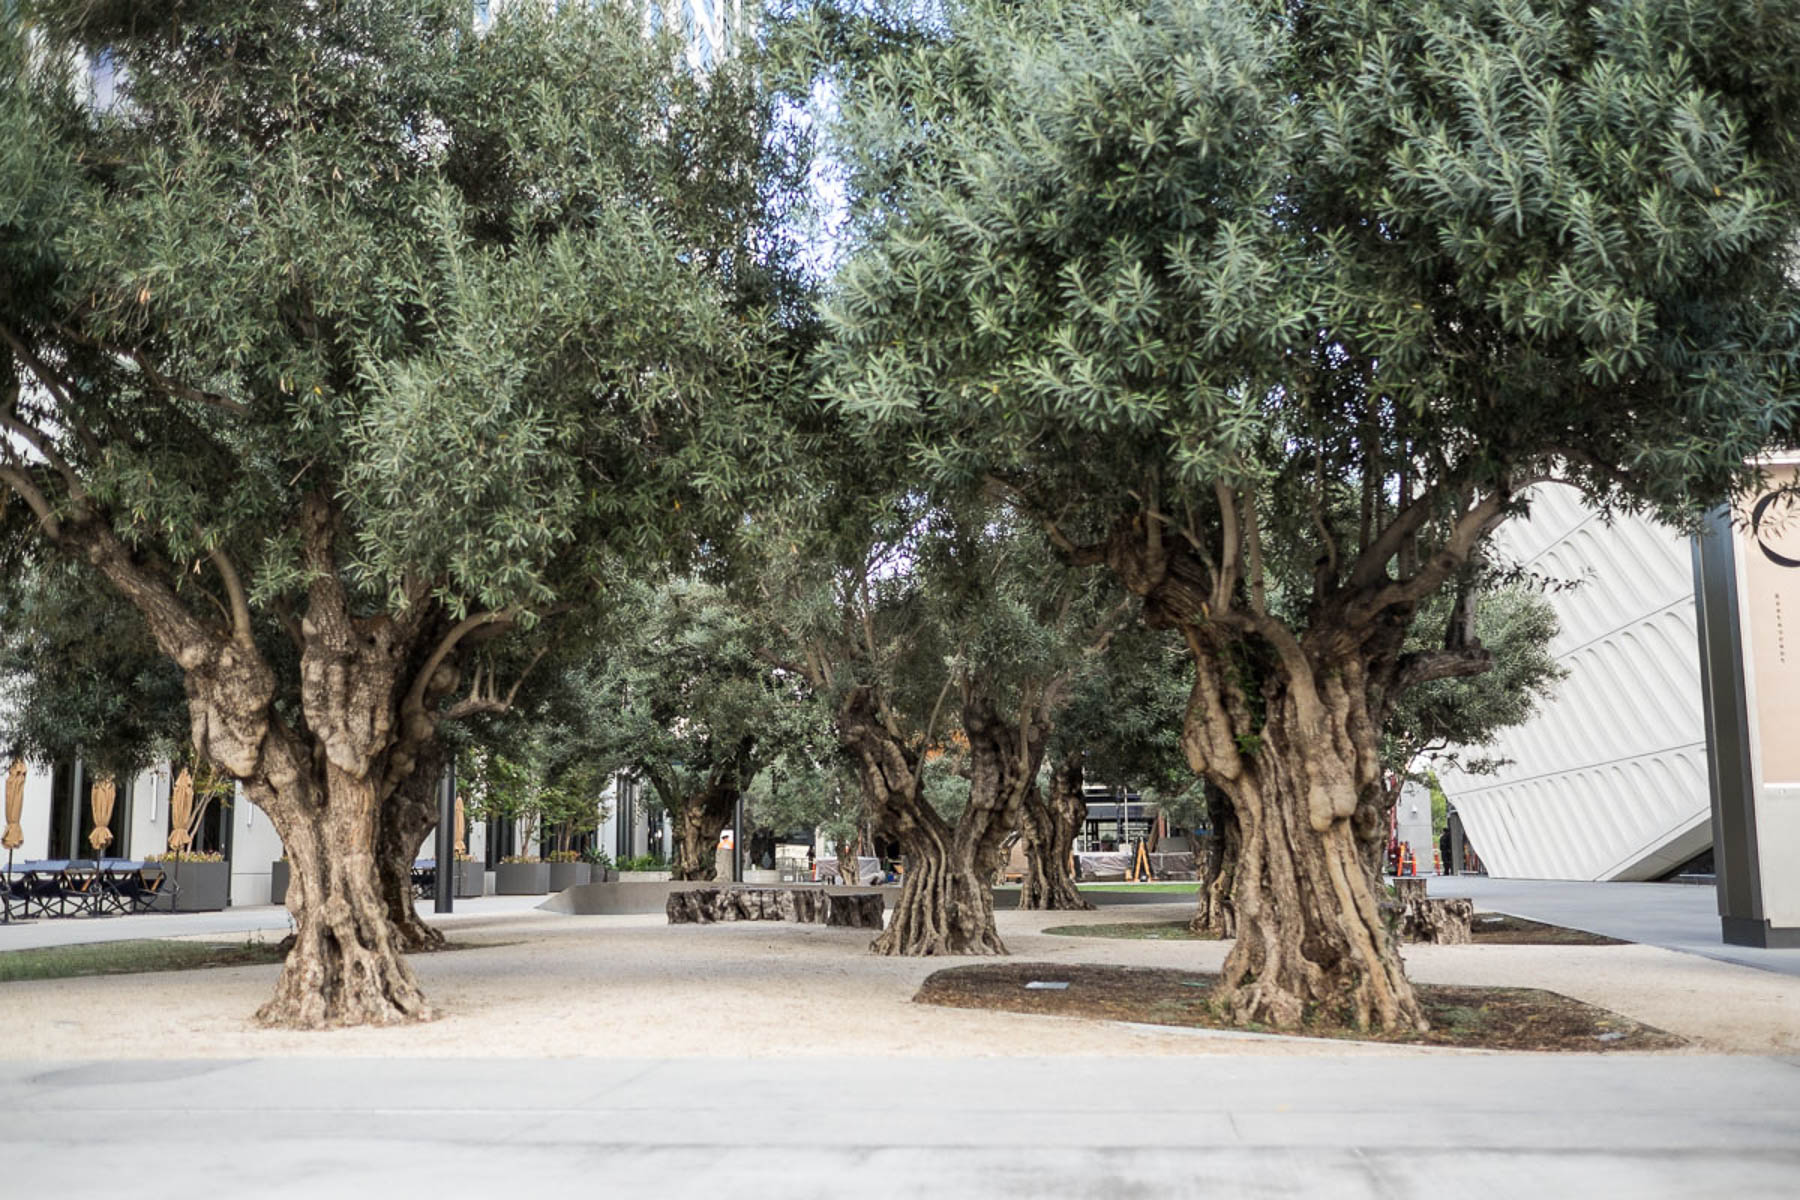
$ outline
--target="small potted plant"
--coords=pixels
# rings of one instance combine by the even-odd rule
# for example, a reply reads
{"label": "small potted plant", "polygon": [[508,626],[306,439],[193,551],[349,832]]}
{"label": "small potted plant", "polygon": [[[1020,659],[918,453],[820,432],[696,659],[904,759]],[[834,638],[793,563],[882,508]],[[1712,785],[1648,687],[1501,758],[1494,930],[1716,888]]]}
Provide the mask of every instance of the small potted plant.
{"label": "small potted plant", "polygon": [[550,864],[527,854],[504,857],[496,869],[496,893],[502,895],[544,895],[550,891]]}
{"label": "small potted plant", "polygon": [[161,893],[154,907],[159,911],[193,912],[222,910],[227,907],[229,898],[230,865],[220,852],[181,850],[147,857],[144,862],[162,873]]}
{"label": "small potted plant", "polygon": [[585,884],[591,881],[592,869],[589,864],[580,860],[580,856],[573,850],[557,850],[546,856],[549,867],[549,891],[553,893],[562,891],[568,888]]}

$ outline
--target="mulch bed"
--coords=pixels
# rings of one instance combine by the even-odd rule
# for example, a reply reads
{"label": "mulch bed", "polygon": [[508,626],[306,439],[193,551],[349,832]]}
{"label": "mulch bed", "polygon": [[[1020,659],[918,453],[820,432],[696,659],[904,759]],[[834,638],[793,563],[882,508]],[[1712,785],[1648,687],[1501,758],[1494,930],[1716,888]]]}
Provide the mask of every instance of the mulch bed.
{"label": "mulch bed", "polygon": [[[1217,975],[1179,970],[1101,965],[1008,962],[945,969],[927,977],[913,1001],[950,1007],[1081,1017],[1182,1027],[1236,1029],[1210,1002]],[[1592,1005],[1539,989],[1414,985],[1433,1028],[1425,1034],[1372,1034],[1339,1026],[1321,1025],[1285,1032],[1304,1036],[1526,1051],[1636,1051],[1673,1049],[1685,1044],[1681,1038]],[[1029,983],[1066,983],[1067,988],[1027,988]]]}
{"label": "mulch bed", "polygon": [[1470,926],[1474,944],[1547,945],[1626,945],[1630,942],[1585,931],[1538,922],[1503,914],[1489,913],[1476,913]]}

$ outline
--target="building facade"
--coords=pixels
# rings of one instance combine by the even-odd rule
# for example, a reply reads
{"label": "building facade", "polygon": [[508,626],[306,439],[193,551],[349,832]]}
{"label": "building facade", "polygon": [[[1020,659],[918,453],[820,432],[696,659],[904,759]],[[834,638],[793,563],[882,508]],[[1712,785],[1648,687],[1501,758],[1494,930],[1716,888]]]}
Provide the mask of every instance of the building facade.
{"label": "building facade", "polygon": [[1504,731],[1488,753],[1503,763],[1492,775],[1442,770],[1439,779],[1483,865],[1492,876],[1581,880],[1648,880],[1662,877],[1711,845],[1711,815],[1690,545],[1688,537],[1642,517],[1602,518],[1570,488],[1542,484],[1532,492],[1530,515],[1507,523],[1496,536],[1496,557],[1523,567],[1542,579],[1561,626],[1551,650],[1569,675],[1529,723]]}

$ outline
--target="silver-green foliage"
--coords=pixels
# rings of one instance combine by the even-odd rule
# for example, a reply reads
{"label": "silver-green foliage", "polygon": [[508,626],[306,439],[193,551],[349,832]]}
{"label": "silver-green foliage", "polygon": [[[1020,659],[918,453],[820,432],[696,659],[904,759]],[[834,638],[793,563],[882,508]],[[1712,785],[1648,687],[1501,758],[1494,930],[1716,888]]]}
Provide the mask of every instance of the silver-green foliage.
{"label": "silver-green foliage", "polygon": [[[327,493],[343,519],[338,551],[344,576],[368,605],[390,604],[421,583],[451,612],[544,606],[582,590],[596,563],[680,555],[701,522],[778,477],[765,398],[779,385],[794,288],[780,213],[793,199],[797,167],[774,143],[775,104],[748,53],[702,77],[687,69],[674,35],[651,39],[630,6],[511,6],[479,37],[466,3],[25,3],[21,25],[0,23],[0,322],[15,345],[3,375],[27,379],[9,414],[69,466],[66,476],[23,464],[55,509],[76,489],[147,559],[184,565],[222,546],[236,559],[257,607],[280,605],[305,583],[294,522],[298,495]],[[117,66],[121,96],[109,109],[87,106],[78,65],[103,53]]]}
{"label": "silver-green foliage", "polygon": [[1800,187],[1800,8],[1788,3],[1645,0],[1598,4],[1480,0],[1279,4],[1240,0],[1074,0],[1021,6],[973,0],[855,75],[843,102],[840,145],[855,184],[857,246],[832,295],[829,395],[882,430],[904,432],[918,468],[935,480],[998,475],[1077,530],[1106,531],[1120,512],[1210,504],[1216,482],[1253,489],[1305,573],[1327,558],[1326,594],[1350,572],[1354,535],[1329,518],[1372,477],[1376,500],[1443,497],[1552,469],[1600,498],[1687,512],[1718,497],[1746,459],[1792,426],[1798,305],[1791,264]]}

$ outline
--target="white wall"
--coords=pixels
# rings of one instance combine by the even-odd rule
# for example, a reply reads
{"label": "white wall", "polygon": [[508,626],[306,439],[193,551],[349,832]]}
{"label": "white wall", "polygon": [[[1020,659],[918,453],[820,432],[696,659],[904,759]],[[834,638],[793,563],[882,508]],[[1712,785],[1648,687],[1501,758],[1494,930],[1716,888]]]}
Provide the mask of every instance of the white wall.
{"label": "white wall", "polygon": [[1505,732],[1485,755],[1511,760],[1492,776],[1440,771],[1440,782],[1462,816],[1468,837],[1492,876],[1637,881],[1657,877],[1708,847],[1712,838],[1689,540],[1647,519],[1622,517],[1608,525],[1565,486],[1543,485],[1533,490],[1530,518],[1505,524],[1496,537],[1498,553],[1554,580],[1581,580],[1579,586],[1546,594],[1562,625],[1551,650],[1570,674],[1531,722]]}
{"label": "white wall", "polygon": [[247,799],[239,786],[234,797],[230,817],[232,825],[231,885],[230,898],[233,907],[268,904],[270,900],[270,876],[273,862],[282,855],[282,844],[268,816]]}
{"label": "white wall", "polygon": [[49,858],[48,845],[50,818],[51,774],[48,769],[30,765],[24,792],[24,801],[20,825],[25,840],[14,853],[15,862]]}

